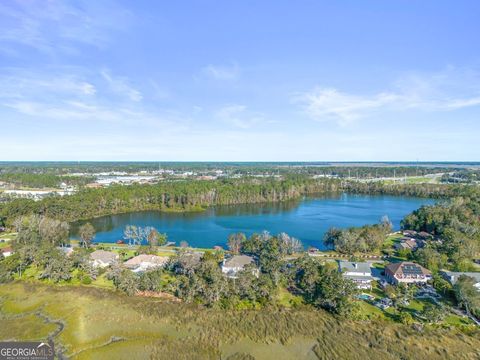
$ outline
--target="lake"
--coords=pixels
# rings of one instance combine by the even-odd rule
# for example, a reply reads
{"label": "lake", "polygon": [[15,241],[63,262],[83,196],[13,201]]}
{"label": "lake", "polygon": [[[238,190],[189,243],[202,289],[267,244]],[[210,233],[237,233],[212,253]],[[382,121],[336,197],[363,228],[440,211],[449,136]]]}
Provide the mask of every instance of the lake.
{"label": "lake", "polygon": [[[341,195],[310,198],[305,198],[301,200],[270,204],[256,204],[212,207],[203,212],[187,213],[169,213],[154,211],[135,212],[101,217],[89,220],[97,232],[94,242],[115,242],[123,238],[123,231],[126,225],[152,226],[162,233],[166,233],[169,241],[173,241],[177,244],[186,240],[191,247],[211,248],[216,245],[225,246],[228,235],[234,232],[243,232],[248,235],[266,230],[273,234],[284,232],[301,240],[305,246],[313,246],[323,250],[322,238],[325,232],[332,226],[343,228],[377,223],[383,215],[387,215],[394,225],[395,229],[399,229],[400,222],[405,215],[425,204],[433,204],[435,200],[406,197],[341,194]],[[77,228],[84,221],[72,224],[71,236],[78,239]]]}

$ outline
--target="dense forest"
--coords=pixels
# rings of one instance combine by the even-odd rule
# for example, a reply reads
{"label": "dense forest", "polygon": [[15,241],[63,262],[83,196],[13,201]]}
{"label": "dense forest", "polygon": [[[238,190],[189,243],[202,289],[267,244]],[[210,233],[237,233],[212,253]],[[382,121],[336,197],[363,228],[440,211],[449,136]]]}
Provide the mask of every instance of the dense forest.
{"label": "dense forest", "polygon": [[94,180],[94,177],[88,176],[81,176],[56,175],[52,173],[39,174],[33,173],[4,173],[0,175],[0,180],[16,186],[34,188],[59,188],[62,183],[64,183],[69,186],[82,186]]}
{"label": "dense forest", "polygon": [[436,241],[432,241],[425,247],[416,251],[414,255],[416,260],[433,270],[442,268],[448,263],[452,265],[454,270],[463,271],[471,270],[471,260],[479,256],[480,252],[480,188],[475,191],[470,191],[462,196],[456,197],[447,202],[437,204],[433,206],[424,206],[405,217],[402,223],[402,228],[420,231],[425,231],[433,235]]}
{"label": "dense forest", "polygon": [[85,189],[74,195],[65,197],[53,196],[37,202],[25,199],[17,199],[3,204],[0,209],[0,217],[6,218],[8,223],[18,216],[30,214],[39,214],[62,220],[70,221],[132,211],[150,210],[173,211],[188,211],[201,210],[209,206],[251,203],[276,202],[299,198],[305,195],[320,193],[335,192],[340,190],[340,182],[336,180],[316,180],[299,177],[290,177],[284,180],[266,179],[220,180],[216,181],[179,181],[163,182],[152,185],[113,186],[99,189]]}
{"label": "dense forest", "polygon": [[425,183],[413,184],[403,184],[399,183],[395,184],[387,183],[381,181],[375,182],[369,182],[347,181],[342,183],[342,190],[348,193],[388,195],[405,196],[439,198],[450,198],[460,196],[468,196],[477,192],[477,187],[473,185],[436,184]]}
{"label": "dense forest", "polygon": [[151,185],[136,185],[127,186],[115,185],[107,188],[93,189],[84,189],[73,195],[65,197],[52,196],[39,201],[24,199],[16,199],[0,205],[0,218],[5,219],[8,225],[18,216],[30,214],[39,214],[62,220],[71,221],[127,212],[148,210],[171,211],[198,211],[210,206],[253,203],[278,202],[295,199],[308,195],[343,192],[365,194],[384,194],[442,198],[449,198],[468,195],[476,191],[474,186],[435,184],[385,184],[381,182],[369,183],[322,178],[316,179],[298,175],[290,175],[281,180],[274,178],[250,178],[209,181],[196,180],[166,181]]}

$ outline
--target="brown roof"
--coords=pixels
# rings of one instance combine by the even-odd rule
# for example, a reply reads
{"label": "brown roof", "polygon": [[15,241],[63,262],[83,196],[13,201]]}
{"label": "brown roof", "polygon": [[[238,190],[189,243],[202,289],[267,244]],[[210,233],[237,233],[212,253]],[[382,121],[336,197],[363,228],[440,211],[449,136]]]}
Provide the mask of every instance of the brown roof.
{"label": "brown roof", "polygon": [[132,266],[137,266],[145,262],[145,263],[149,263],[161,266],[167,263],[169,259],[168,257],[163,257],[155,255],[143,254],[142,254],[132,258],[125,262],[125,266],[129,267]]}
{"label": "brown roof", "polygon": [[93,260],[99,260],[106,263],[108,262],[112,262],[118,258],[119,257],[117,253],[101,250],[96,250],[90,254],[90,258]]}
{"label": "brown roof", "polygon": [[3,253],[7,252],[11,252],[14,250],[10,247],[5,247],[1,249],[2,254]]}
{"label": "brown roof", "polygon": [[242,267],[242,268],[247,265],[250,264],[254,263],[254,259],[252,257],[244,255],[236,255],[231,258],[227,260],[225,260],[224,265],[224,267]]}
{"label": "brown roof", "polygon": [[414,273],[418,274],[427,275],[431,275],[431,272],[420,265],[412,262],[399,262],[397,263],[393,263],[385,266],[385,272],[398,276],[410,275]]}

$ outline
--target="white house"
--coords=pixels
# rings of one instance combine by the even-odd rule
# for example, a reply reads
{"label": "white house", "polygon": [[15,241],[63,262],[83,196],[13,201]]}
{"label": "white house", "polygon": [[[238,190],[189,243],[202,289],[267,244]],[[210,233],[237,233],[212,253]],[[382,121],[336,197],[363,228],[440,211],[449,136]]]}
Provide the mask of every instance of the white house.
{"label": "white house", "polygon": [[474,279],[475,283],[474,282],[474,286],[480,293],[480,272],[460,272],[440,271],[441,275],[452,285],[456,285],[455,284],[462,275],[470,277]]}
{"label": "white house", "polygon": [[385,267],[385,276],[387,280],[391,283],[396,285],[400,283],[411,284],[425,283],[432,278],[431,272],[420,265],[412,262],[400,262],[396,263],[391,263]]}
{"label": "white house", "polygon": [[113,264],[119,259],[119,255],[113,252],[106,251],[102,250],[97,250],[93,252],[90,255],[91,262],[94,267],[97,267],[104,268]]}
{"label": "white house", "polygon": [[157,256],[155,255],[141,254],[130,259],[123,264],[134,272],[142,272],[162,267],[166,265],[169,259],[168,257]]}
{"label": "white house", "polygon": [[5,247],[1,249],[0,250],[4,257],[7,257],[13,254],[14,253],[12,248],[10,247]]}
{"label": "white house", "polygon": [[339,261],[339,271],[342,273],[343,277],[352,280],[356,284],[357,288],[362,289],[371,289],[371,283],[373,280],[370,263],[364,262],[359,262]]}
{"label": "white house", "polygon": [[[235,255],[230,258],[223,261],[222,268],[222,272],[228,276],[232,278],[236,278],[238,273],[239,272],[244,270],[245,266],[253,264],[254,266],[255,261],[252,257],[244,255]],[[258,269],[255,269],[253,274],[258,275]]]}

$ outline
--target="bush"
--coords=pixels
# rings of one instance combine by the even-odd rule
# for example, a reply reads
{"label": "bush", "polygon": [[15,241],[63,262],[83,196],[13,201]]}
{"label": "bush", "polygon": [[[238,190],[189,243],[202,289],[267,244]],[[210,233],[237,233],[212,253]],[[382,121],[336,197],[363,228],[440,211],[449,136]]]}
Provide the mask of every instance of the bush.
{"label": "bush", "polygon": [[82,283],[82,284],[86,285],[90,285],[92,283],[92,279],[88,276],[84,276],[81,281]]}

